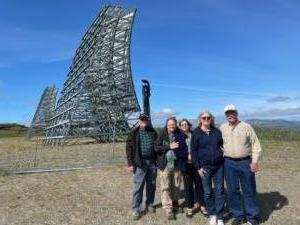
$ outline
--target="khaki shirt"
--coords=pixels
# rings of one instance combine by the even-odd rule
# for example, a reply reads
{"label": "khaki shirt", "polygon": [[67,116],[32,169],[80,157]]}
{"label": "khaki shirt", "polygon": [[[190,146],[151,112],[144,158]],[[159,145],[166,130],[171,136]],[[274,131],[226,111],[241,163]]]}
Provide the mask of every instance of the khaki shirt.
{"label": "khaki shirt", "polygon": [[238,121],[237,125],[231,126],[228,122],[221,125],[220,129],[222,133],[223,141],[223,145],[224,155],[233,158],[241,158],[251,156],[253,162],[258,162],[261,150],[261,146],[259,141],[256,135],[254,130],[251,125],[245,122]]}

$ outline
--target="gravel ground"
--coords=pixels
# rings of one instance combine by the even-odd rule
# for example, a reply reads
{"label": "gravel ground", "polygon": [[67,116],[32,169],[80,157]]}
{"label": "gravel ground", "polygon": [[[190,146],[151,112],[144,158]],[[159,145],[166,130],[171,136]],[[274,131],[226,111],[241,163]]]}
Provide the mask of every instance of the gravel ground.
{"label": "gravel ground", "polygon": [[[102,166],[96,169],[89,169],[77,171],[54,173],[43,173],[39,174],[0,176],[0,225],[82,225],[135,224],[139,225],[162,224],[176,224],[180,225],[191,224],[207,224],[207,219],[198,213],[191,219],[187,219],[183,214],[179,214],[176,221],[170,222],[166,220],[165,215],[160,205],[159,186],[157,191],[156,200],[158,207],[156,214],[146,214],[138,221],[132,221],[130,209],[132,182],[132,175],[127,172],[125,164],[112,164],[108,166]],[[300,160],[299,143],[293,142],[263,142],[264,155],[261,162],[261,169],[257,174],[257,180],[258,198],[261,209],[261,219],[263,224],[286,225],[300,224]],[[107,153],[111,148],[107,145],[85,145],[72,147],[76,149],[88,152],[90,149],[94,149],[93,157],[99,156],[95,149],[99,149],[103,152],[103,146],[108,148]],[[115,154],[124,157],[124,144],[119,144]],[[5,152],[7,158],[9,154],[0,143],[0,151]],[[230,224],[230,215],[226,215],[226,224]],[[85,154],[77,152],[74,157]]]}

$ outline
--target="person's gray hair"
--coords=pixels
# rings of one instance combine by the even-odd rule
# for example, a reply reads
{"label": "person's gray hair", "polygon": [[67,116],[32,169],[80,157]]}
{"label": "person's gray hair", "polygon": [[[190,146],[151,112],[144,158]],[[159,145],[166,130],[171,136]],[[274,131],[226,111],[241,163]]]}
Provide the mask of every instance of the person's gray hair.
{"label": "person's gray hair", "polygon": [[205,111],[201,112],[198,118],[198,126],[200,129],[202,125],[201,118],[204,114],[208,114],[211,118],[211,128],[214,128],[215,126],[215,119],[212,113],[208,111]]}

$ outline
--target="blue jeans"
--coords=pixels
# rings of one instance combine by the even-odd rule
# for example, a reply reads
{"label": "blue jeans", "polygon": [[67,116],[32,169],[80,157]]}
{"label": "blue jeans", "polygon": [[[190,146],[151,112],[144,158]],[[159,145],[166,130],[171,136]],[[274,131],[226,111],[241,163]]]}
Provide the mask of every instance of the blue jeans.
{"label": "blue jeans", "polygon": [[[256,195],[256,188],[255,175],[250,169],[250,163],[251,163],[250,159],[240,160],[242,161],[236,161],[229,159],[225,158],[225,178],[228,190],[228,199],[229,207],[234,218],[252,220],[258,220],[259,209],[257,204]],[[242,190],[243,194],[241,196],[240,186]],[[244,213],[243,207],[246,211]]]}
{"label": "blue jeans", "polygon": [[[224,168],[223,164],[218,166],[207,166],[203,167],[206,172],[202,178],[201,176],[203,186],[204,194],[204,198],[209,215],[216,215],[218,219],[223,219],[224,215],[224,205],[225,201],[224,196]],[[214,195],[213,197],[212,183],[213,181],[214,187]]]}
{"label": "blue jeans", "polygon": [[152,205],[154,201],[155,196],[156,184],[157,169],[153,162],[150,160],[146,160],[142,159],[142,165],[141,167],[137,167],[134,173],[133,180],[133,192],[132,207],[133,211],[140,211],[140,207],[143,199],[143,192],[145,184],[146,182],[146,206]]}

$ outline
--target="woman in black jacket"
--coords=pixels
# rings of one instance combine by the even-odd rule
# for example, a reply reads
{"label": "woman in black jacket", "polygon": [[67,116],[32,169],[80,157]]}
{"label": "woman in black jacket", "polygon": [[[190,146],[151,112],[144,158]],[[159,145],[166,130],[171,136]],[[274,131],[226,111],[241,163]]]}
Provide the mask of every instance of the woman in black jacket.
{"label": "woman in black jacket", "polygon": [[[223,144],[222,135],[219,129],[215,127],[213,115],[209,112],[202,112],[199,117],[198,123],[198,127],[194,131],[192,137],[191,145],[192,153],[192,160],[194,165],[201,177],[204,191],[204,197],[207,209],[210,216],[209,225],[224,225],[223,219],[224,211],[224,163],[223,152],[221,148]],[[214,184],[214,192],[215,196],[213,196],[212,187],[212,181]]]}
{"label": "woman in black jacket", "polygon": [[179,206],[178,201],[180,197],[180,189],[182,177],[181,172],[185,171],[185,166],[188,154],[187,146],[185,142],[185,138],[177,126],[177,121],[175,117],[170,117],[172,118],[167,119],[165,127],[163,132],[159,135],[155,142],[154,148],[157,154],[157,164],[160,171],[161,193],[161,199],[163,208],[166,210],[167,217],[171,220],[176,219],[175,215],[176,211],[179,211]]}
{"label": "woman in black jacket", "polygon": [[[184,173],[183,172],[183,177],[185,189],[185,197],[187,208],[186,215],[187,217],[191,217],[193,216],[193,212],[194,202],[197,209],[198,207],[202,213],[202,214],[207,215],[207,212],[205,206],[203,193],[203,189],[201,179],[199,175],[192,162],[191,155],[191,150],[192,124],[186,119],[182,119],[179,123],[179,127],[182,132],[184,135],[186,143],[188,147],[188,157],[186,165],[186,169]],[[195,192],[196,196],[194,198],[194,194]]]}

